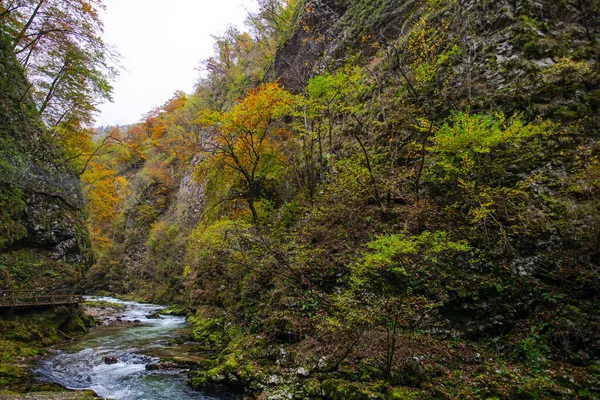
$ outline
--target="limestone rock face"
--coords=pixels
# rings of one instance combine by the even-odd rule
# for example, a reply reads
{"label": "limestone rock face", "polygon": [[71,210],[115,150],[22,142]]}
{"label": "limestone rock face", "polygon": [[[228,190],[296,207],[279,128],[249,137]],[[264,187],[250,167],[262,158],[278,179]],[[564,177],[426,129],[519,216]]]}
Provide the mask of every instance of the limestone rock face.
{"label": "limestone rock face", "polygon": [[[569,0],[559,2],[550,0],[522,1],[482,1],[468,0],[435,2],[382,0],[307,0],[300,15],[298,29],[276,52],[275,74],[285,89],[301,92],[310,78],[338,69],[345,65],[365,65],[371,79],[396,81],[400,87],[412,85],[418,87],[409,102],[417,108],[427,109],[435,97],[440,115],[452,110],[470,110],[477,113],[500,111],[507,115],[520,113],[530,119],[539,118],[566,125],[578,120],[587,121],[571,131],[574,135],[560,143],[551,143],[535,157],[541,158],[570,141],[595,148],[597,141],[600,94],[597,75],[598,9],[593,2]],[[446,327],[438,333],[448,336],[474,336],[501,332],[522,318],[536,305],[537,299],[529,294],[508,300],[506,292],[485,294],[485,300],[466,302],[458,296],[448,300],[438,312]],[[502,178],[507,182],[525,182],[539,198],[560,197],[560,185],[548,182],[565,182],[576,167],[572,160],[549,157],[547,164],[530,171],[520,165],[509,165]],[[506,265],[515,277],[531,277],[547,268],[549,256],[571,239],[555,232],[551,235],[540,234],[530,245],[523,243],[524,252]],[[414,34],[424,15],[428,16],[428,43],[434,47],[445,42],[444,58],[431,59],[432,68],[427,78],[419,83],[420,69],[425,64],[411,55]],[[543,200],[534,205],[543,213],[552,213]],[[598,229],[587,225],[586,230],[593,233]],[[529,178],[544,175],[544,181]],[[393,84],[381,85],[392,91]],[[391,94],[387,99],[394,105]]]}
{"label": "limestone rock face", "polygon": [[[597,93],[588,93],[592,83],[581,84],[585,77],[576,82],[558,72],[573,54],[564,52],[566,42],[573,49],[582,49],[592,38],[596,30],[591,22],[595,17],[586,15],[589,5],[580,10],[582,3],[574,1],[558,2],[550,0],[512,2],[507,0],[482,2],[465,0],[452,2],[439,7],[438,19],[448,22],[444,35],[446,39],[457,41],[461,56],[453,59],[450,66],[453,72],[446,81],[434,82],[437,88],[446,87],[444,95],[450,99],[466,99],[473,109],[501,108],[509,113],[516,105],[535,115],[549,115],[562,107],[566,119],[574,107],[590,97],[597,108]],[[411,27],[416,24],[425,10],[424,2],[415,1],[375,0],[367,2],[352,0],[308,0],[299,19],[299,28],[276,53],[275,75],[286,89],[300,92],[311,77],[337,68],[347,63],[350,54],[359,59],[371,59],[383,48],[386,59],[407,69],[406,60],[402,60],[402,43]],[[538,24],[524,24],[522,16],[529,14]],[[586,87],[577,90],[561,90],[569,85]],[[590,53],[587,66],[591,66],[593,57]],[[587,68],[585,63],[578,66],[583,69]]]}
{"label": "limestone rock face", "polygon": [[89,241],[82,213],[83,200],[78,177],[69,167],[60,150],[46,130],[27,92],[29,86],[20,67],[6,42],[0,37],[0,227],[0,253],[5,255],[16,251],[31,250],[41,257],[40,261],[46,260],[87,265],[91,260]]}

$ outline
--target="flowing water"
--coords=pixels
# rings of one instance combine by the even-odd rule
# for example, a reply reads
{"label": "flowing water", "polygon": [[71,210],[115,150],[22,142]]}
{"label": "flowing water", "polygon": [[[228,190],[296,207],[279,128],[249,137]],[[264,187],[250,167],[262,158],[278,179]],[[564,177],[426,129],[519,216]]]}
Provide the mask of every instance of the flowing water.
{"label": "flowing water", "polygon": [[[170,342],[185,332],[186,326],[185,318],[178,316],[163,316],[159,319],[149,319],[145,317],[164,307],[155,305],[124,301],[105,297],[87,299],[124,304],[126,308],[118,313],[123,323],[117,326],[97,327],[81,339],[55,347],[36,367],[36,371],[43,380],[55,382],[71,389],[91,389],[100,396],[117,400],[140,400],[165,399],[180,400],[197,399],[218,399],[191,389],[186,383],[187,375],[184,370],[146,370],[145,365],[159,361],[159,357],[185,355],[185,346],[170,346]],[[115,357],[119,360],[114,364],[106,364],[104,357]],[[218,397],[222,399],[230,397]]]}

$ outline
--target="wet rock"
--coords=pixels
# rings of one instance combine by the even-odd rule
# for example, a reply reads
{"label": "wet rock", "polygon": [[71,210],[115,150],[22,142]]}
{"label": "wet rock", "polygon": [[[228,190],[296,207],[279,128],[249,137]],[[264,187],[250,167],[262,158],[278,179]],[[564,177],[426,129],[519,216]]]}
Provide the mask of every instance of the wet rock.
{"label": "wet rock", "polygon": [[146,316],[147,319],[162,319],[162,317],[156,312],[153,313]]}
{"label": "wet rock", "polygon": [[151,363],[146,365],[145,368],[147,370],[171,370],[182,369],[186,369],[187,367],[174,362],[159,362],[155,363]]}
{"label": "wet rock", "polygon": [[114,364],[118,363],[119,360],[118,359],[116,356],[107,356],[105,357],[104,358],[104,363],[107,364]]}

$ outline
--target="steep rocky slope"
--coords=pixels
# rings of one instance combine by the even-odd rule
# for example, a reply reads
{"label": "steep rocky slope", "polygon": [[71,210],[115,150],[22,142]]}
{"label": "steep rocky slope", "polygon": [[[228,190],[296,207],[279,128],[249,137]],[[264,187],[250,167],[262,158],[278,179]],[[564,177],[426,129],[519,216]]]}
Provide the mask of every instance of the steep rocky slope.
{"label": "steep rocky slope", "polygon": [[80,279],[92,260],[86,225],[83,214],[83,201],[78,178],[69,168],[68,163],[43,125],[27,91],[31,88],[3,36],[0,41],[2,56],[0,60],[0,166],[0,224],[2,231],[0,237],[0,288],[50,287],[67,283],[73,284]]}
{"label": "steep rocky slope", "polygon": [[[208,388],[225,384],[261,398],[595,398],[599,386],[600,324],[598,317],[600,242],[600,134],[599,5],[597,0],[536,1],[382,0],[316,0],[297,3],[299,9],[268,21],[288,21],[295,31],[273,36],[285,39],[274,56],[259,49],[273,38],[236,35],[221,40],[195,95],[175,98],[128,134],[129,152],[107,162],[127,179],[129,192],[122,199],[125,211],[113,222],[112,244],[89,278],[112,290],[183,302],[190,310],[198,347],[215,353],[191,373],[193,386]],[[280,84],[261,84],[241,99],[227,97],[270,75],[274,69]],[[263,75],[256,72],[257,60],[264,60]],[[180,203],[183,194],[191,203]]]}
{"label": "steep rocky slope", "polygon": [[[298,396],[337,398],[485,398],[594,398],[597,392],[600,325],[595,313],[600,285],[597,273],[600,254],[598,203],[599,77],[599,3],[595,1],[305,1],[298,29],[276,54],[275,68],[282,86],[299,94],[323,96],[323,119],[313,122],[304,114],[303,127],[321,141],[316,124],[332,126],[323,136],[326,164],[332,163],[311,212],[297,218],[284,242],[265,244],[262,256],[253,255],[257,266],[273,263],[283,276],[287,268],[302,276],[300,281],[260,277],[230,289],[207,264],[199,263],[197,285],[216,280],[235,302],[223,294],[212,301],[198,300],[204,307],[226,308],[225,321],[235,320],[270,339],[248,339],[244,344],[234,341],[219,360],[233,363],[235,368],[208,363],[195,376],[197,384],[277,381],[249,370],[248,357],[240,348],[263,357],[260,367],[269,370],[269,360],[281,365],[288,389],[282,392],[274,382],[258,389],[267,398]],[[363,176],[352,162],[336,164],[332,159],[363,159]],[[352,66],[362,66],[362,80],[352,77]],[[198,331],[218,332],[207,319]],[[295,343],[278,353],[272,343]],[[452,379],[452,370],[460,370],[461,379]],[[312,144],[317,154],[322,144],[316,140]],[[332,144],[331,132],[342,137]],[[244,311],[252,303],[256,314]],[[380,332],[367,327],[380,324]],[[353,136],[358,150],[351,151]],[[231,240],[238,247],[246,242]]]}
{"label": "steep rocky slope", "polygon": [[[79,282],[93,260],[83,208],[84,202],[78,178],[68,165],[67,161],[40,119],[35,106],[27,92],[30,87],[5,38],[4,32],[0,32],[0,293],[7,289],[75,289],[80,287]],[[29,363],[31,358],[41,353],[43,347],[64,339],[64,335],[75,335],[85,332],[92,322],[75,307],[59,307],[51,310],[23,311],[11,315],[3,310],[0,319],[0,389],[25,390],[33,384]],[[14,394],[1,392],[0,398],[14,398]]]}

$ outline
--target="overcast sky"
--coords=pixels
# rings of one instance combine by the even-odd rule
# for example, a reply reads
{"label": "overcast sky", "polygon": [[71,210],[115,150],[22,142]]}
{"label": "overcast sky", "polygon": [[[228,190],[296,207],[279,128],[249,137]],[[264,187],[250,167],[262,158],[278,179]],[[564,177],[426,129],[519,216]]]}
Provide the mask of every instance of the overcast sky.
{"label": "overcast sky", "polygon": [[114,46],[121,55],[121,64],[127,70],[122,70],[114,83],[113,102],[104,104],[100,107],[101,113],[97,119],[97,125],[129,124],[139,121],[140,117],[155,107],[164,104],[177,89],[190,93],[199,74],[196,69],[201,61],[213,55],[213,40],[210,35],[223,33],[228,26],[232,24],[242,28],[248,10],[255,10],[257,6],[254,0],[104,0],[106,11],[103,16],[105,32],[104,40]]}

